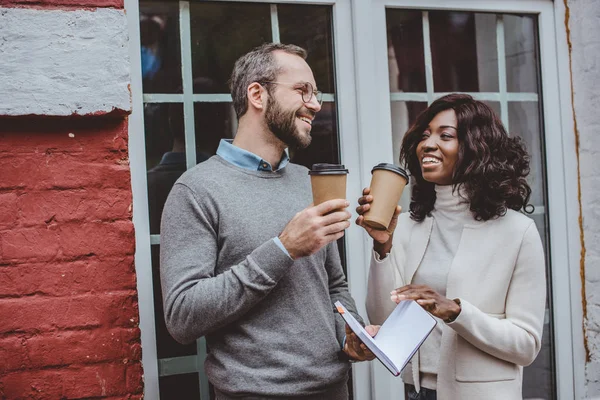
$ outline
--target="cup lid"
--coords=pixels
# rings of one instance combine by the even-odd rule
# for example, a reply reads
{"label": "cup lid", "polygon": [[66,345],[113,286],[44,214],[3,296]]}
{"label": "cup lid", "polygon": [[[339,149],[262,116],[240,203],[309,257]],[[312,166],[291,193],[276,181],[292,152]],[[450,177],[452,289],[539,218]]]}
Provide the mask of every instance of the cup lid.
{"label": "cup lid", "polygon": [[408,175],[405,170],[399,167],[394,164],[386,163],[381,163],[375,166],[374,166],[371,172],[373,173],[373,171],[378,170],[385,170],[389,171],[394,172],[404,177],[407,181],[409,180]]}
{"label": "cup lid", "polygon": [[348,174],[349,172],[345,167],[345,165],[341,164],[316,163],[312,165],[312,169],[307,172],[311,175],[333,175]]}

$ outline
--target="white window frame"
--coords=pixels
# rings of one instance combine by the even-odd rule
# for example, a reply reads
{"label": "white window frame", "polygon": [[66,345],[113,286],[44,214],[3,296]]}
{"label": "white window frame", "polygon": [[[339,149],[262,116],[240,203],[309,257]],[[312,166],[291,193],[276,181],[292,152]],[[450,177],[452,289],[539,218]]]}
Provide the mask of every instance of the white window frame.
{"label": "white window frame", "polygon": [[[363,164],[363,181],[368,182],[368,167],[382,161],[392,162],[391,98],[388,77],[386,28],[385,7],[406,9],[538,14],[540,62],[542,79],[541,98],[543,105],[547,177],[553,177],[547,181],[549,229],[551,233],[549,242],[552,267],[551,283],[552,287],[554,343],[553,348],[556,364],[556,391],[558,400],[582,398],[585,360],[582,337],[581,284],[579,276],[579,238],[577,194],[577,176],[570,96],[568,60],[569,54],[566,45],[564,21],[564,5],[548,0],[419,0],[372,0],[369,7],[363,5],[359,15],[371,15],[371,27],[373,33],[365,34],[365,29],[370,29],[366,22],[355,25],[355,37],[362,35],[370,39],[356,39],[357,71],[357,88],[361,96],[377,100],[360,106],[360,116],[364,117],[364,123],[359,130],[361,136],[369,139],[362,142],[360,147]],[[385,374],[374,373],[374,398],[380,399],[393,398],[401,389],[401,383]],[[431,74],[428,75],[426,101],[432,100]],[[503,112],[502,119],[507,123],[507,116]],[[507,100],[500,95],[500,101]],[[373,76],[380,77],[374,81]]]}

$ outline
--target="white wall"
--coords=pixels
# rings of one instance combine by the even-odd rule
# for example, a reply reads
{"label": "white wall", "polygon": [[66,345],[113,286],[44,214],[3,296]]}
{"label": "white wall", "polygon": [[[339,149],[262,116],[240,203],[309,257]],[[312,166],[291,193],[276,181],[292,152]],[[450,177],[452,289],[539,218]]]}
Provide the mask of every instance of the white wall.
{"label": "white wall", "polygon": [[600,161],[600,24],[600,2],[596,0],[568,0],[567,4],[570,10],[569,28],[571,35],[572,50],[571,54],[575,117],[579,134],[581,199],[585,245],[586,249],[585,262],[585,289],[587,305],[587,317],[585,324],[587,345],[590,353],[590,360],[586,366],[586,398],[594,398],[600,395]]}
{"label": "white wall", "polygon": [[124,11],[110,8],[101,8],[93,10],[51,10],[20,8],[0,8],[0,100],[0,114],[12,116],[27,115],[61,116],[78,115],[100,115],[112,112],[127,113],[131,110],[129,67],[127,40],[127,23]]}

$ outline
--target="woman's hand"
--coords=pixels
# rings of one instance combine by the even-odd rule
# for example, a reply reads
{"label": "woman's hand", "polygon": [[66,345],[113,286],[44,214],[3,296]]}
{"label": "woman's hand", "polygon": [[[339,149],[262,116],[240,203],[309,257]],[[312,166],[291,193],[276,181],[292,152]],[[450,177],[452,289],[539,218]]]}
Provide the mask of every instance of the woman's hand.
{"label": "woman's hand", "polygon": [[394,290],[391,293],[391,299],[397,304],[401,301],[410,299],[414,300],[426,310],[433,315],[447,322],[451,322],[457,318],[461,311],[460,305],[456,302],[441,295],[427,285],[418,285],[410,284]]}
{"label": "woman's hand", "polygon": [[365,188],[363,191],[363,196],[358,199],[359,206],[355,209],[359,215],[356,220],[356,224],[364,228],[371,237],[377,242],[382,244],[388,242],[392,236],[397,224],[398,217],[401,211],[401,207],[397,206],[389,226],[387,230],[377,230],[365,224],[363,214],[368,211],[373,200],[373,196],[370,195],[370,188]]}

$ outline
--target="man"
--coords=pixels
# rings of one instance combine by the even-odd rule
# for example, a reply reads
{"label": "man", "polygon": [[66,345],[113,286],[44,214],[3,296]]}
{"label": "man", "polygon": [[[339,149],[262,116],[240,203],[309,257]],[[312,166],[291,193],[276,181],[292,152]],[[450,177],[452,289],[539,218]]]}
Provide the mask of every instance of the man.
{"label": "man", "polygon": [[240,58],[235,64],[231,79],[232,98],[239,122],[234,142],[222,141],[215,156],[186,172],[173,187],[164,209],[161,233],[161,275],[167,327],[176,340],[186,344],[206,335],[209,352],[205,365],[206,372],[216,391],[217,399],[249,398],[340,399],[347,399],[348,356],[361,360],[372,358],[352,335],[345,344],[346,357],[340,356],[346,333],[343,320],[334,313],[332,303],[339,300],[360,320],[344,279],[336,243],[349,225],[348,201],[342,199],[332,200],[313,207],[307,168],[289,163],[285,147],[304,148],[310,144],[312,121],[321,108],[312,71],[305,61],[306,52],[297,46],[266,43]]}

